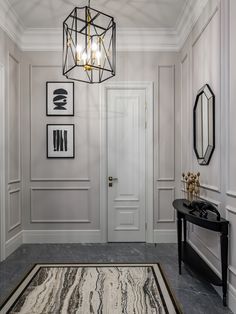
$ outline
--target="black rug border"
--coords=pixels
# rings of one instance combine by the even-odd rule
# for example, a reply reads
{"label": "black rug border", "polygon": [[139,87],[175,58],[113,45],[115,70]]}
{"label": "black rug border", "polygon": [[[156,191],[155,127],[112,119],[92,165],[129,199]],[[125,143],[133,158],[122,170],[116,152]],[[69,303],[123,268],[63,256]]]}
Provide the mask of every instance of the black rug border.
{"label": "black rug border", "polygon": [[[37,266],[42,266],[54,267],[52,266],[59,267],[60,264],[63,267],[70,267],[67,265],[91,265],[95,267],[101,267],[109,265],[115,266],[116,265],[123,265],[129,267],[128,265],[132,265],[135,267],[144,266],[148,267],[149,265],[152,269],[152,270],[161,298],[164,308],[168,312],[167,308],[166,303],[163,296],[153,265],[157,265],[169,295],[177,314],[184,314],[182,310],[178,300],[177,300],[173,291],[159,262],[148,262],[144,263],[134,262],[106,262],[97,263],[91,262],[70,262],[66,263],[64,262],[60,263],[58,262],[54,263],[50,262],[41,262],[43,263],[38,262],[33,265],[24,276],[17,285],[0,305],[0,312],[2,309],[10,299],[20,286],[33,270]],[[11,306],[8,311],[9,312],[27,288],[38,273],[40,271],[41,267],[40,267],[20,294],[15,301]],[[95,265],[99,264],[99,266]]]}

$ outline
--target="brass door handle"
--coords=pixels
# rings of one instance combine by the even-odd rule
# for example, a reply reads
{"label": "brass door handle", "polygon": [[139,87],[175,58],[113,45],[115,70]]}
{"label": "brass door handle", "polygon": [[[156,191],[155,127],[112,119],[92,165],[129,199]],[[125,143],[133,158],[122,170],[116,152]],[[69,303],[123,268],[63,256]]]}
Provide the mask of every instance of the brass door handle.
{"label": "brass door handle", "polygon": [[113,181],[117,181],[118,179],[119,178],[115,178],[111,176],[110,177],[109,175],[108,180],[112,182]]}

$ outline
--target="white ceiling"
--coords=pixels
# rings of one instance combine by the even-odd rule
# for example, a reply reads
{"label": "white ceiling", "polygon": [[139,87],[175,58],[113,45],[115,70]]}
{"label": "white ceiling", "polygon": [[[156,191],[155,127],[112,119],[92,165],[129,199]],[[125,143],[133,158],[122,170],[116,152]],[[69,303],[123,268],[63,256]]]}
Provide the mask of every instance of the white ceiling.
{"label": "white ceiling", "polygon": [[[186,6],[186,5],[193,0],[91,0],[91,7],[102,11],[113,16],[117,23],[118,28],[171,28],[175,29],[179,22]],[[25,29],[30,28],[57,28],[61,27],[62,22],[75,6],[85,6],[88,2],[84,0],[8,0],[11,10],[12,8]]]}
{"label": "white ceiling", "polygon": [[[117,23],[117,51],[179,51],[209,0],[91,0],[91,7],[113,16]],[[0,0],[0,26],[19,47],[24,51],[62,51],[62,21],[65,19],[75,6],[84,6],[88,4],[87,0]]]}

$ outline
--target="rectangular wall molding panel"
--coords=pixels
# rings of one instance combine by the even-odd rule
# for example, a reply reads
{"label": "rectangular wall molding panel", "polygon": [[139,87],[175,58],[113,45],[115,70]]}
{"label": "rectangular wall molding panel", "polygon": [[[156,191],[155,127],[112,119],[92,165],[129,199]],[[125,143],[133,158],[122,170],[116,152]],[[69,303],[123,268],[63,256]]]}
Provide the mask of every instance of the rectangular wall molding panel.
{"label": "rectangular wall molding panel", "polygon": [[21,225],[21,191],[18,187],[18,189],[14,189],[9,191],[8,194],[8,202],[9,206],[8,207],[9,211],[8,218],[8,232],[9,232]]}
{"label": "rectangular wall molding panel", "polygon": [[187,129],[192,130],[192,107],[190,104],[190,93],[189,89],[190,85],[190,75],[189,70],[190,64],[189,55],[187,52],[181,62],[181,173],[188,171],[191,167],[190,162],[191,158],[190,156],[191,150],[189,153],[189,148],[192,144],[190,132],[186,132]]}
{"label": "rectangular wall molding panel", "polygon": [[[219,236],[215,234],[213,236],[212,233],[207,230],[202,230],[199,228],[193,225],[193,228],[190,232],[190,238],[193,243],[195,241],[200,247],[204,246],[204,250],[205,249],[219,261],[220,259],[220,253],[218,249],[217,245],[220,240]],[[212,243],[214,243],[214,246],[212,244],[212,247],[209,245],[210,239],[211,237],[212,239]],[[208,243],[206,243],[205,239],[207,239],[208,237]],[[215,248],[214,249],[212,248],[213,247]]]}
{"label": "rectangular wall molding panel", "polygon": [[8,184],[19,183],[21,180],[21,175],[20,142],[20,64],[18,60],[9,53],[8,62],[9,80],[8,87],[9,85],[8,100],[8,109],[7,113],[8,119],[8,127],[7,131],[8,143],[8,154],[7,152],[8,158]]}
{"label": "rectangular wall molding panel", "polygon": [[[207,189],[220,193],[221,187],[221,155],[219,152],[221,145],[221,134],[220,129],[221,123],[220,119],[221,113],[221,104],[220,97],[221,79],[220,66],[221,58],[220,47],[221,43],[220,38],[220,31],[221,27],[220,20],[220,11],[217,6],[205,21],[202,21],[203,25],[195,30],[193,34],[193,42],[191,43],[192,65],[191,69],[192,83],[192,93],[193,97],[192,106],[194,105],[196,94],[206,84],[208,84],[214,93],[216,101],[215,106],[215,149],[210,164],[203,170],[201,166],[198,163],[196,157],[192,149],[193,170],[196,172],[200,171],[201,175],[201,184]],[[208,49],[204,48],[208,45]]]}
{"label": "rectangular wall molding panel", "polygon": [[57,187],[50,188],[42,187],[35,187],[31,189],[31,222],[34,223],[77,223],[91,223],[90,210],[91,210],[90,201],[91,196],[89,187],[79,188],[67,187],[63,188]]}
{"label": "rectangular wall molding panel", "polygon": [[164,66],[158,65],[158,99],[157,103],[158,117],[158,128],[157,159],[157,177],[158,181],[175,181],[175,66],[173,65]]}
{"label": "rectangular wall molding panel", "polygon": [[[86,119],[79,119],[78,110],[78,106],[82,101],[81,94],[75,88],[74,103],[76,104],[75,109],[75,113],[73,117],[60,117],[60,125],[65,118],[70,123],[75,124],[75,158],[70,160],[66,159],[52,160],[46,158],[46,124],[53,121],[59,121],[53,117],[46,117],[46,81],[64,81],[61,75],[61,66],[39,65],[30,65],[30,127],[31,131],[30,142],[30,177],[31,181],[45,182],[50,181],[55,181],[90,182],[90,176],[89,158],[90,152],[90,132],[89,125],[86,121]],[[44,105],[41,104],[43,99]]]}
{"label": "rectangular wall molding panel", "polygon": [[171,223],[175,222],[175,212],[173,208],[172,203],[174,201],[175,197],[175,188],[173,187],[163,187],[157,189],[158,208],[157,221],[159,223]]}

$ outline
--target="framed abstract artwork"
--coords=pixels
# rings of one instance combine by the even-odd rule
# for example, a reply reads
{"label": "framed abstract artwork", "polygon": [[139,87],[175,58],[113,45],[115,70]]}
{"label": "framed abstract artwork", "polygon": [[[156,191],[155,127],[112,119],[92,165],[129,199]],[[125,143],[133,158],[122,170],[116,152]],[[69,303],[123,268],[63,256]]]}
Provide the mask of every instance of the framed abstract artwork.
{"label": "framed abstract artwork", "polygon": [[75,155],[74,150],[74,124],[47,124],[47,158],[74,158]]}
{"label": "framed abstract artwork", "polygon": [[74,82],[54,82],[50,81],[46,83],[46,115],[49,116],[74,116]]}

